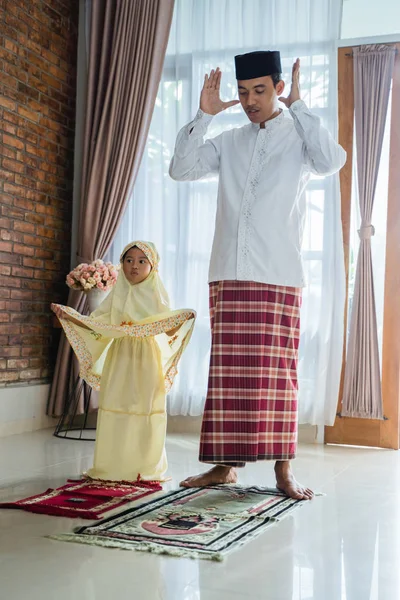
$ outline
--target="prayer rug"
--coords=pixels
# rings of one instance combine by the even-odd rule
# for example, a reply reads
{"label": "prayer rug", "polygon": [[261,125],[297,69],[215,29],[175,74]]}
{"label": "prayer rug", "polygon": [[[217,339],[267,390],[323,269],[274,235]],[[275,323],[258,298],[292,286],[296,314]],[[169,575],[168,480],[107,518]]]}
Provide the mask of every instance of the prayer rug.
{"label": "prayer rug", "polygon": [[0,508],[22,509],[30,512],[56,516],[87,519],[101,519],[105,512],[112,510],[122,505],[139,499],[162,489],[161,485],[157,482],[148,482],[142,481],[133,483],[123,482],[101,482],[85,479],[73,482],[69,480],[68,484],[56,489],[49,489],[44,493],[21,500],[12,502],[0,503]]}
{"label": "prayer rug", "polygon": [[244,487],[237,485],[223,485],[204,488],[179,489],[165,494],[138,506],[124,510],[95,524],[77,528],[74,533],[51,535],[49,539],[131,550],[137,550],[183,557],[200,558],[220,561],[229,553],[260,534],[269,526],[274,524],[304,502],[288,498],[276,489],[256,487]]}

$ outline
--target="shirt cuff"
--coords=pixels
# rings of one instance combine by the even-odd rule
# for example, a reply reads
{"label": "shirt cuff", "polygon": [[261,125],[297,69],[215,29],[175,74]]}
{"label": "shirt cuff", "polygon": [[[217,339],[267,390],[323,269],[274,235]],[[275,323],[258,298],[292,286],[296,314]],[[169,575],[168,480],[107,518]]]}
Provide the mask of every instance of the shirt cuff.
{"label": "shirt cuff", "polygon": [[305,111],[303,110],[308,110],[308,108],[304,101],[300,99],[299,99],[294,102],[293,102],[289,108],[289,111],[294,114],[300,112]]}
{"label": "shirt cuff", "polygon": [[205,132],[208,126],[212,120],[214,115],[211,115],[199,109],[194,119],[187,127],[188,134],[190,135],[195,128],[197,132],[201,133]]}

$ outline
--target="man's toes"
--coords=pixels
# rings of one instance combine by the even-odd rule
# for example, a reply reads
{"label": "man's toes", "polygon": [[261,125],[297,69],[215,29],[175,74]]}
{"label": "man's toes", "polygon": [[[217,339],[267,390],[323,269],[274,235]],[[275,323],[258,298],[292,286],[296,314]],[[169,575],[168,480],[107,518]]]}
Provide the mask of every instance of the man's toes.
{"label": "man's toes", "polygon": [[291,497],[298,500],[303,500],[307,499],[306,490],[300,486],[294,488]]}
{"label": "man's toes", "polygon": [[304,499],[304,494],[302,490],[298,490],[298,488],[296,491],[295,489],[291,495],[291,497],[294,499],[300,499],[298,500]]}

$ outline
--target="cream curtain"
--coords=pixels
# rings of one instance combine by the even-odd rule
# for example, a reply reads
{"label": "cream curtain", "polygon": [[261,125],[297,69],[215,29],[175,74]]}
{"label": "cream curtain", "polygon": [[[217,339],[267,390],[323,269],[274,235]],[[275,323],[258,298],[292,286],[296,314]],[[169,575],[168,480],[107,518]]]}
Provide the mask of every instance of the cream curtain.
{"label": "cream curtain", "polygon": [[395,55],[395,49],[384,45],[356,46],[353,51],[354,63],[355,119],[356,132],[357,168],[361,225],[358,231],[360,240],[352,305],[341,416],[383,419],[383,414],[378,338],[371,247],[371,239],[374,234],[374,228],[371,222],[375,192],[379,169]]}
{"label": "cream curtain", "polygon": [[[79,221],[77,240],[77,263],[104,257],[115,236],[140,164],[153,111],[172,19],[174,0],[97,0],[86,4],[89,9],[89,28],[87,90]],[[73,368],[72,350],[63,335],[59,347],[54,377],[48,407],[48,415],[60,415],[68,395]],[[67,304],[81,313],[85,307],[85,297],[82,293],[71,292]]]}

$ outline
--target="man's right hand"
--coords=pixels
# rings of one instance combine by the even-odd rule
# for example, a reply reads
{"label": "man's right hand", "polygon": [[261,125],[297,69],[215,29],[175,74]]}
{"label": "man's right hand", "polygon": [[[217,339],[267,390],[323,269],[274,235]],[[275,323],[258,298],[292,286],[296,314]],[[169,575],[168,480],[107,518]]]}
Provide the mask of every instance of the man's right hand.
{"label": "man's right hand", "polygon": [[205,74],[204,83],[200,98],[200,109],[204,112],[210,115],[215,115],[222,111],[235,105],[239,104],[239,100],[235,100],[227,102],[223,102],[220,97],[220,85],[222,73],[218,67],[216,70],[212,70],[209,75]]}

